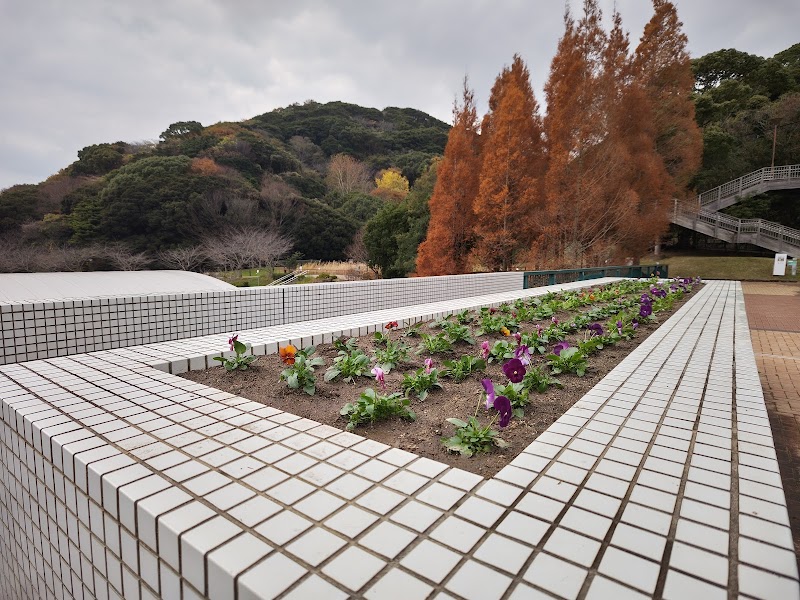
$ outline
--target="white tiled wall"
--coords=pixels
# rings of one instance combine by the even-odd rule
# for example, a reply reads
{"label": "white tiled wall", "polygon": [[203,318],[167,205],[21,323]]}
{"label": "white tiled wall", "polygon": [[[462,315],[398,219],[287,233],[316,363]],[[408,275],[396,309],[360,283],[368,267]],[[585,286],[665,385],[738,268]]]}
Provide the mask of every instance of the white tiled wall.
{"label": "white tiled wall", "polygon": [[237,291],[140,296],[111,296],[102,298],[58,300],[29,303],[0,303],[0,336],[3,340],[0,365],[166,341],[278,325],[409,305],[522,289],[524,274],[511,272],[437,277],[242,289]]}

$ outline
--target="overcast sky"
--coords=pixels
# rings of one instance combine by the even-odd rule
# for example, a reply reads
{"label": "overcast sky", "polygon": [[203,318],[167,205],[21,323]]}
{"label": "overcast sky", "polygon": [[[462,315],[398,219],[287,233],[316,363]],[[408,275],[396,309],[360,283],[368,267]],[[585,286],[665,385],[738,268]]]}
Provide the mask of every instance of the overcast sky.
{"label": "overcast sky", "polygon": [[[0,190],[16,183],[37,183],[75,160],[81,147],[100,142],[154,140],[173,121],[197,120],[204,124],[245,119],[294,102],[339,100],[377,108],[392,106],[418,108],[450,123],[452,103],[466,72],[483,111],[495,76],[517,51],[528,64],[538,101],[563,27],[563,0],[138,0],[130,2],[99,0],[0,0]],[[676,0],[693,57],[726,47],[769,57],[799,41],[800,4],[794,0]],[[634,46],[653,10],[650,0],[616,0]],[[607,18],[614,0],[600,0]],[[575,13],[581,0],[571,0]]]}

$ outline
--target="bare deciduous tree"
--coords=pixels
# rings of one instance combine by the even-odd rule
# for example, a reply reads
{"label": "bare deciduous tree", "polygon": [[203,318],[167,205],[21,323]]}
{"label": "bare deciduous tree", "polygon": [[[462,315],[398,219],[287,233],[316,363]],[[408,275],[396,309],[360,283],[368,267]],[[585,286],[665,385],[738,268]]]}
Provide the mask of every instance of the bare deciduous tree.
{"label": "bare deciduous tree", "polygon": [[151,263],[151,259],[145,252],[137,253],[130,250],[127,246],[118,243],[116,244],[108,244],[103,249],[103,256],[108,259],[117,270],[130,271],[142,270]]}
{"label": "bare deciduous tree", "polygon": [[295,188],[279,179],[269,177],[265,177],[262,182],[260,193],[261,203],[268,216],[271,227],[281,229],[287,220],[303,200]]}
{"label": "bare deciduous tree", "polygon": [[326,182],[331,189],[347,194],[356,191],[365,192],[369,192],[372,187],[372,181],[369,169],[366,165],[358,161],[352,157],[344,154],[337,154],[332,157],[328,166],[328,172],[326,178]]}
{"label": "bare deciduous tree", "polygon": [[158,256],[161,263],[170,268],[187,271],[196,271],[208,258],[202,246],[191,246],[193,247],[177,248],[161,251]]}
{"label": "bare deciduous tree", "polygon": [[211,231],[217,232],[233,227],[244,227],[259,223],[261,219],[258,213],[258,202],[255,198],[222,189],[217,189],[205,193],[199,202],[193,216],[193,229],[199,237]]}
{"label": "bare deciduous tree", "polygon": [[261,229],[254,227],[243,227],[230,230],[223,235],[205,240],[203,244],[203,249],[208,258],[222,270],[235,272],[241,277],[241,271],[247,268],[255,268],[268,267],[272,272],[276,260],[288,252],[292,246],[291,240],[274,230]]}

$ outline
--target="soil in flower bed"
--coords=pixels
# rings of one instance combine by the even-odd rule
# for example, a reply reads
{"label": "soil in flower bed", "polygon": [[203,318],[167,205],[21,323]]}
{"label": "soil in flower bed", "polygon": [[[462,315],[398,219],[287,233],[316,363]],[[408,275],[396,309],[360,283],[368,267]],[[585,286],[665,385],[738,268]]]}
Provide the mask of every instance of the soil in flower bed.
{"label": "soil in flower bed", "polygon": [[[438,378],[444,389],[431,391],[423,402],[412,391],[410,408],[416,413],[416,421],[394,419],[356,427],[353,433],[487,477],[493,476],[554,422],[699,290],[700,285],[695,285],[692,292],[675,302],[672,309],[657,313],[657,322],[642,322],[632,340],[622,340],[590,355],[585,377],[568,374],[557,375],[563,387],[551,387],[544,394],[531,390],[523,418],[513,417],[508,427],[500,430],[500,437],[510,444],[508,448],[493,448],[491,452],[465,457],[445,450],[441,438],[453,435],[455,427],[446,420],[452,417],[465,420],[478,409],[478,417],[483,424],[488,423],[495,411],[487,411],[481,398],[481,380],[488,377],[498,386],[508,382],[500,362],[489,363],[485,371],[473,374],[458,384],[448,377]],[[346,427],[347,421],[339,412],[346,403],[355,401],[366,388],[380,389],[372,376],[357,378],[354,384],[336,380],[326,383],[322,377],[339,352],[332,344],[320,344],[313,356],[325,358],[325,365],[316,368],[316,393],[313,397],[300,390],[291,390],[278,376],[285,367],[278,355],[260,356],[249,370],[229,372],[222,368],[184,373],[183,377],[293,414],[342,429]],[[442,369],[442,360],[455,359],[465,354],[479,356],[481,341],[515,340],[498,333],[478,337],[475,346],[462,342],[456,343],[452,355],[433,355],[434,366]],[[385,376],[387,392],[401,391],[403,375],[422,367],[427,354],[412,353],[409,360]],[[376,345],[373,335],[358,337],[358,347],[371,357]],[[413,348],[420,344],[420,337],[401,337],[403,329],[387,333],[392,340],[401,340]],[[556,313],[558,319],[567,320],[592,307]],[[566,338],[572,345],[585,338],[585,330],[568,334]],[[536,323],[523,322],[520,326],[521,333],[535,331]],[[533,355],[533,365],[547,362],[542,355]],[[438,333],[440,329],[430,329],[426,323],[420,330],[424,333]],[[540,322],[546,328],[549,319]],[[472,323],[473,334],[478,327]]]}

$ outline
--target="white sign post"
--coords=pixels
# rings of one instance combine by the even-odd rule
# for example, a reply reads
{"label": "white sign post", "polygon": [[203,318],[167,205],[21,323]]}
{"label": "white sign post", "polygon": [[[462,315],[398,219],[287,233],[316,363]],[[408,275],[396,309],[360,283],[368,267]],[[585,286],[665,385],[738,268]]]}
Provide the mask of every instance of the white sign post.
{"label": "white sign post", "polygon": [[785,274],[787,263],[788,254],[775,254],[774,264],[773,269],[773,276],[785,276]]}

